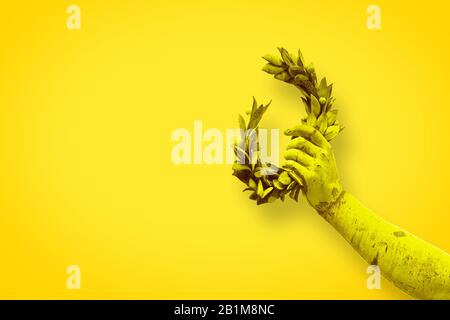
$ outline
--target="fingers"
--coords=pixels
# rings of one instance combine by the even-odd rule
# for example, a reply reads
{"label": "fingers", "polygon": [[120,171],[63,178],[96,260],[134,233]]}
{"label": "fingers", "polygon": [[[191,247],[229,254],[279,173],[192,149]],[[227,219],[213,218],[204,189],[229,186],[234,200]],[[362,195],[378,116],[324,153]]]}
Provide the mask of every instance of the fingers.
{"label": "fingers", "polygon": [[315,145],[324,148],[330,147],[328,142],[325,138],[319,131],[312,127],[304,124],[299,124],[292,128],[285,130],[285,134],[289,136],[300,136],[310,141],[315,144]]}
{"label": "fingers", "polygon": [[286,160],[285,167],[293,170],[298,174],[304,179],[306,180],[307,179],[310,177],[310,173],[307,168],[295,161],[291,160]]}
{"label": "fingers", "polygon": [[300,150],[296,149],[290,149],[285,151],[284,156],[286,160],[292,160],[297,162],[304,166],[308,167],[313,165],[314,161],[314,160],[311,156]]}
{"label": "fingers", "polygon": [[289,142],[287,148],[287,150],[292,149],[297,149],[302,150],[312,157],[314,157],[320,152],[320,148],[319,148],[315,145],[309,141],[302,137],[297,137]]}

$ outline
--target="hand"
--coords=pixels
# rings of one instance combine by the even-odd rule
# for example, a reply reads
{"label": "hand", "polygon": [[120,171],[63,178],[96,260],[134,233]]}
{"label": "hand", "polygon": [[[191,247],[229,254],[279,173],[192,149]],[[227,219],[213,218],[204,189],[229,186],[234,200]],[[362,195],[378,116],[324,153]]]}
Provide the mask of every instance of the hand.
{"label": "hand", "polygon": [[319,213],[323,213],[334,204],[343,192],[343,190],[338,175],[337,168],[333,152],[330,144],[320,132],[311,126],[301,124],[285,131],[286,135],[294,137],[289,143],[284,156],[286,160],[285,167],[293,171],[302,178],[304,185],[303,191],[306,196],[308,201]]}

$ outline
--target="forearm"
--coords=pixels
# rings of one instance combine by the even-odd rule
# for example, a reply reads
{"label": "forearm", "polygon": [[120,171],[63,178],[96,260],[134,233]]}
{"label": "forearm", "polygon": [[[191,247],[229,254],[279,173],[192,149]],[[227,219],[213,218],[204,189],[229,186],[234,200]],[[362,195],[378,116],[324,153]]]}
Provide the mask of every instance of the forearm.
{"label": "forearm", "polygon": [[334,204],[319,213],[342,234],[342,235],[359,253],[368,263],[378,265],[384,276],[391,280],[395,285],[414,297],[424,299],[450,299],[450,256],[445,252],[381,218],[362,205],[358,200],[348,193],[343,192]]}

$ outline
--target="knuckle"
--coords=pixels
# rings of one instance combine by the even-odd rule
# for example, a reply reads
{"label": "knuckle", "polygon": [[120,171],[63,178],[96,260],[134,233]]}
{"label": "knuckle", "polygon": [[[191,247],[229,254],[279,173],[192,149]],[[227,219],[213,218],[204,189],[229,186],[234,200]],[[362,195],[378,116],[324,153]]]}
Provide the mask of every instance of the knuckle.
{"label": "knuckle", "polygon": [[316,128],[312,128],[311,133],[311,137],[317,137],[318,132]]}
{"label": "knuckle", "polygon": [[320,158],[320,159],[324,160],[328,158],[328,151],[323,149],[320,149],[319,153],[318,154]]}
{"label": "knuckle", "polygon": [[303,137],[298,137],[294,139],[294,140],[296,144],[303,144],[305,140]]}

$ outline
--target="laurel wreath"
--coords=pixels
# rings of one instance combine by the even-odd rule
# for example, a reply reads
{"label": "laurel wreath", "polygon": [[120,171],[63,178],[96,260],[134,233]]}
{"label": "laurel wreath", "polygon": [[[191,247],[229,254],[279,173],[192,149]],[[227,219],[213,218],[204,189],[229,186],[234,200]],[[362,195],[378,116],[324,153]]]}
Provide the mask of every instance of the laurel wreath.
{"label": "laurel wreath", "polygon": [[[247,113],[247,120],[239,114],[239,124],[241,135],[241,140],[236,142],[233,146],[236,159],[233,165],[233,174],[246,185],[245,191],[251,191],[249,198],[256,201],[258,205],[272,202],[278,199],[284,200],[287,194],[297,202],[304,185],[303,180],[294,171],[262,161],[260,157],[259,128],[259,123],[270,104],[259,105],[254,97],[251,111]],[[262,70],[269,74],[274,75],[274,78],[293,85],[301,91],[302,99],[307,115],[300,122],[313,127],[320,131],[328,141],[334,139],[343,128],[337,120],[337,109],[332,109],[335,100],[332,96],[332,84],[328,84],[325,76],[319,83],[312,63],[306,65],[302,54],[299,49],[297,57],[283,48],[278,48],[281,58],[270,53],[262,57],[268,62]]]}

